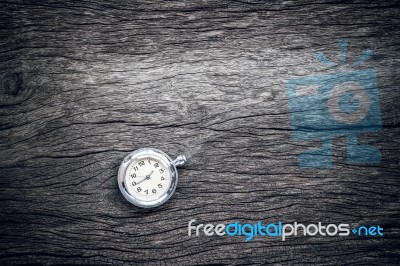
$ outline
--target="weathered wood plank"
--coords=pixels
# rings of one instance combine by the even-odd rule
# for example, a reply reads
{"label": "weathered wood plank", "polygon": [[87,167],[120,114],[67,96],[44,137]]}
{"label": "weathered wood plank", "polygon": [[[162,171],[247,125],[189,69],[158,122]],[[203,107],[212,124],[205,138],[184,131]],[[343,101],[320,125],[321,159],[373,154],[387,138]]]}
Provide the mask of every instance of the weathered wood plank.
{"label": "weathered wood plank", "polygon": [[[109,3],[105,1],[59,2],[2,1],[0,9],[0,196],[0,264],[38,263],[43,264],[126,264],[137,263],[160,264],[247,264],[266,263],[289,264],[298,263],[333,264],[399,264],[399,149],[400,94],[399,90],[399,9],[396,1],[365,2],[353,1],[346,4],[314,3],[310,1],[286,1],[279,4],[250,1],[145,1]],[[346,144],[344,137],[335,140],[333,169],[303,169],[298,166],[298,154],[316,143],[297,143],[292,141],[285,81],[294,77],[332,73],[313,58],[316,51],[321,51],[338,60],[338,38],[345,38],[349,41],[348,58],[353,61],[367,48],[374,50],[374,60],[366,61],[363,67],[377,69],[380,107],[383,125],[382,131],[365,135],[361,140],[379,147],[383,160],[378,166],[358,166],[345,164]],[[180,183],[173,198],[155,211],[141,211],[124,200],[117,187],[116,176],[119,164],[128,152],[144,146],[157,147],[172,155],[183,152],[189,156],[189,162],[180,172]],[[386,229],[382,238],[298,237],[285,242],[272,238],[256,238],[247,243],[242,237],[188,237],[187,224],[191,218],[203,223],[254,222],[258,220],[364,224],[379,224]]]}

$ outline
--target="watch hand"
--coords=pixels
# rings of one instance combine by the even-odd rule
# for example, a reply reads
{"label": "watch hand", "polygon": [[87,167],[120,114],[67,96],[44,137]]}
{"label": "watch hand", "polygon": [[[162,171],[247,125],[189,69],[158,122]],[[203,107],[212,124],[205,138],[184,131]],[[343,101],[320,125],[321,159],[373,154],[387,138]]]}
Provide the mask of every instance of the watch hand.
{"label": "watch hand", "polygon": [[136,183],[137,186],[139,184],[146,180],[150,179],[150,177],[154,171],[154,169],[150,174],[144,177],[143,179]]}
{"label": "watch hand", "polygon": [[139,184],[148,178],[146,177],[148,176],[143,176],[145,177],[140,180],[141,181],[135,182],[135,185]]}

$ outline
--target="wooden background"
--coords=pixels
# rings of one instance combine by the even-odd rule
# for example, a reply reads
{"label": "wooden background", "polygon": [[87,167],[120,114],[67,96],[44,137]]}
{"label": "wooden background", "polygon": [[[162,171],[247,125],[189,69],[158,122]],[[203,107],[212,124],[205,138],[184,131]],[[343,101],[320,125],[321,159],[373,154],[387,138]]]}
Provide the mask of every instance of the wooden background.
{"label": "wooden background", "polygon": [[[397,1],[345,1],[341,4],[304,1],[285,1],[279,4],[254,1],[101,1],[0,1],[0,264],[208,264],[307,263],[333,265],[344,264],[400,264],[399,236],[400,120],[400,9]],[[335,139],[334,167],[330,169],[304,169],[298,167],[298,155],[302,150],[318,146],[318,142],[294,143],[291,139],[289,112],[284,82],[290,78],[331,73],[313,57],[318,50],[339,61],[338,41],[341,37],[349,40],[348,60],[353,61],[368,48],[374,51],[374,58],[364,63],[360,68],[373,68],[377,71],[380,106],[383,124],[383,131],[364,135],[361,140],[374,145],[382,151],[382,162],[376,166],[358,166],[345,164],[346,147],[344,138]],[[181,152],[188,155],[189,163],[181,170],[178,188],[171,201],[153,211],[143,211],[129,204],[118,191],[116,174],[121,161],[130,151],[147,146],[159,148],[173,156]],[[284,242],[277,238],[258,237],[247,243],[243,237],[187,237],[187,224],[193,218],[198,223],[254,222],[259,221],[349,223],[353,226],[380,224],[384,229],[384,237],[293,237]]]}

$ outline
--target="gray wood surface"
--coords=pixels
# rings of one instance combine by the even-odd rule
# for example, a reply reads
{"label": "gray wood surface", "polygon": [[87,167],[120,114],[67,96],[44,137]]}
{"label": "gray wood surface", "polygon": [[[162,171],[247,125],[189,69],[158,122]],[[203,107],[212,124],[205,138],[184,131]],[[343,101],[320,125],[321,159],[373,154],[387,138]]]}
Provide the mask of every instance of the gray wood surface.
{"label": "gray wood surface", "polygon": [[[112,1],[0,1],[0,264],[246,264],[391,264],[400,263],[399,229],[400,73],[400,10],[397,1],[347,1],[338,5],[327,2],[292,1],[262,3],[258,1]],[[346,143],[344,138],[334,139],[334,167],[330,169],[305,169],[298,166],[298,153],[319,143],[297,143],[292,141],[285,81],[290,78],[331,73],[313,57],[318,50],[338,61],[338,41],[341,37],[349,41],[348,58],[353,61],[368,48],[374,50],[374,58],[365,62],[363,67],[377,70],[380,107],[383,125],[382,131],[364,135],[362,141],[374,144],[382,153],[382,162],[375,166],[350,165],[345,163]],[[179,185],[172,199],[156,210],[144,211],[129,204],[118,190],[116,176],[120,162],[130,151],[147,146],[159,148],[172,156],[182,153],[188,154],[189,162],[180,172]],[[187,224],[192,218],[198,223],[256,222],[261,221],[344,223],[355,225],[382,225],[384,237],[293,237],[284,242],[277,238],[257,237],[246,243],[243,237],[188,237]]]}

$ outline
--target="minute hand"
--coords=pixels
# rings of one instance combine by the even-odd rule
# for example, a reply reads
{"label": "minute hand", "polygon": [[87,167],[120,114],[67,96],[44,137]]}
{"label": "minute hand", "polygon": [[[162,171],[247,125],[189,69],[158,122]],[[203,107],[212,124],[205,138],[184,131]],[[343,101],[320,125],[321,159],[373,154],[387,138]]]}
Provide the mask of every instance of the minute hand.
{"label": "minute hand", "polygon": [[150,179],[151,176],[154,171],[154,170],[148,175],[144,177],[146,178],[144,178],[140,181],[135,184],[137,185],[141,183],[146,180]]}
{"label": "minute hand", "polygon": [[146,181],[147,176],[144,176],[139,182],[135,182],[135,186],[136,185],[144,181],[145,179]]}

